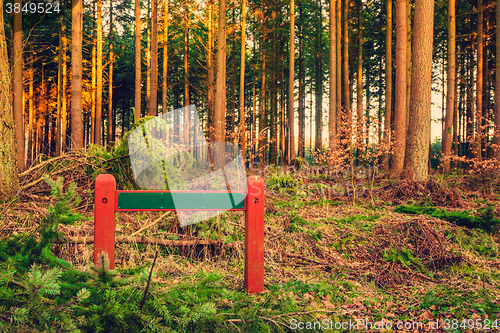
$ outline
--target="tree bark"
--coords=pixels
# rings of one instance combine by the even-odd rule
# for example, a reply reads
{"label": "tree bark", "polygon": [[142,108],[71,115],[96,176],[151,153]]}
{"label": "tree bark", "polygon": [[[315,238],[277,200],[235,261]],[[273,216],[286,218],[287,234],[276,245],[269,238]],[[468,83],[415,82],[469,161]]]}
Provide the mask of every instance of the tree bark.
{"label": "tree bark", "polygon": [[[13,196],[17,192],[19,187],[16,146],[15,137],[14,122],[12,110],[11,77],[7,49],[3,15],[0,15],[0,201],[6,200]],[[3,8],[3,0],[0,0],[0,7]]]}
{"label": "tree bark", "polygon": [[164,115],[167,111],[167,91],[168,57],[168,12],[169,8],[168,5],[168,0],[164,0],[164,11],[163,34],[163,67],[162,78],[163,76],[162,83],[162,112]]}
{"label": "tree bark", "polygon": [[242,5],[241,42],[240,70],[240,81],[239,104],[239,114],[240,122],[239,127],[240,141],[240,145],[243,161],[246,161],[246,126],[245,103],[245,71],[246,35],[246,12],[247,0],[243,0]]}
{"label": "tree bark", "polygon": [[210,141],[214,141],[214,127],[213,129],[214,121],[215,107],[214,103],[215,89],[215,79],[214,56],[213,52],[214,44],[214,29],[214,0],[208,0],[208,37],[207,56],[208,76],[207,80],[208,92],[207,100],[208,104],[208,136]]}
{"label": "tree bark", "polygon": [[[184,54],[184,107],[190,106],[189,83],[189,69],[188,56],[189,30],[188,26],[189,22],[188,11],[188,6],[185,2],[184,9],[184,17],[183,22],[184,20]],[[189,145],[189,113],[184,111],[184,119],[183,123],[184,127],[183,134],[184,132],[184,142]]]}
{"label": "tree bark", "polygon": [[412,52],[412,83],[410,101],[409,125],[407,139],[405,161],[405,169],[409,171],[406,174],[408,178],[415,180],[426,180],[428,176],[428,168],[430,141],[430,125],[431,91],[432,57],[434,17],[434,0],[415,0],[415,15],[413,33],[414,34]]}
{"label": "tree bark", "polygon": [[[134,106],[134,119],[136,123],[141,117],[141,29],[140,6],[140,0],[135,0],[135,83]],[[99,2],[102,0],[98,0]]]}
{"label": "tree bark", "polygon": [[329,6],[329,48],[330,46],[329,55],[329,80],[330,78],[329,87],[329,147],[330,153],[334,152],[336,148],[336,137],[337,129],[336,116],[337,118],[336,109],[336,61],[336,47],[337,42],[336,35],[336,0],[330,0]]}
{"label": "tree bark", "polygon": [[350,94],[349,73],[349,4],[349,0],[344,0],[344,9],[342,33],[343,33],[343,43],[342,76],[342,103],[344,118],[343,123],[345,127],[345,132],[344,137],[346,148],[350,151],[352,135],[352,115]]}
{"label": "tree bark", "polygon": [[453,133],[453,120],[455,111],[456,99],[456,61],[455,57],[456,51],[456,31],[455,8],[455,0],[448,0],[448,26],[447,75],[447,89],[446,110],[445,125],[442,154],[445,159],[443,162],[443,172],[447,174],[450,170],[450,160],[448,159],[451,153]]}
{"label": "tree bark", "polygon": [[385,78],[386,82],[385,97],[385,106],[384,129],[384,146],[385,144],[382,164],[382,169],[386,171],[389,170],[389,156],[388,147],[391,143],[391,129],[392,107],[392,0],[386,0],[386,51],[385,49],[386,57]]}
{"label": "tree bark", "polygon": [[318,10],[316,38],[316,45],[315,68],[316,74],[315,85],[315,91],[316,95],[315,102],[315,149],[316,153],[322,153],[322,134],[323,130],[322,111],[323,82],[323,76],[322,43],[322,11],[321,0],[318,0]]}
{"label": "tree bark", "polygon": [[109,146],[112,141],[115,141],[114,136],[116,123],[112,120],[114,119],[113,114],[113,15],[113,11],[112,4],[113,0],[110,0],[110,20],[109,43],[109,62],[108,85],[108,128],[107,143]]}
{"label": "tree bark", "polygon": [[71,93],[71,134],[73,149],[80,149],[84,147],[83,134],[82,92],[82,8],[83,0],[72,0],[72,35],[71,62],[72,70]]}
{"label": "tree bark", "polygon": [[[92,44],[92,49],[91,54],[92,60],[92,76],[91,81],[92,79],[91,85],[92,83],[91,90],[91,138],[90,142],[94,144],[95,142],[95,127],[96,121],[95,123],[96,101],[96,78],[97,74],[96,69],[96,29],[95,24],[96,4],[94,1],[93,6],[93,10],[92,15],[93,21]],[[61,23],[62,25],[62,20]]]}
{"label": "tree bark", "polygon": [[363,2],[360,0],[358,0],[358,52],[357,59],[358,63],[357,74],[357,142],[358,146],[357,147],[358,157],[359,159],[362,150],[363,138],[363,65],[362,57],[363,51],[363,45],[362,22],[362,14]]}
{"label": "tree bark", "polygon": [[407,70],[406,72],[407,50],[407,0],[396,0],[396,63],[395,102],[394,125],[394,151],[391,168],[392,172],[398,172],[402,170],[404,166],[404,162],[406,139],[406,112],[407,108],[406,104],[407,98]]}
{"label": "tree bark", "polygon": [[[303,19],[302,2],[299,2],[299,13],[300,17],[299,24],[299,47],[298,54],[299,52],[298,64],[299,68],[298,79],[299,83],[298,102],[298,144],[298,156],[304,158],[305,154],[305,75],[304,70],[303,43]],[[290,108],[290,102],[288,107]]]}
{"label": "tree bark", "polygon": [[157,14],[158,0],[152,0],[151,32],[151,36],[150,71],[150,82],[151,86],[148,101],[148,116],[157,116],[157,79],[158,81],[157,50],[158,46],[157,41]]}
{"label": "tree bark", "polygon": [[102,0],[97,0],[97,49],[96,54],[97,60],[96,69],[97,67],[96,100],[95,130],[95,137],[94,142],[98,145],[102,145],[102,126],[101,122],[102,114],[102,89],[103,85],[102,78],[103,67],[102,60],[102,48],[103,44],[102,33]]}
{"label": "tree bark", "polygon": [[220,0],[219,5],[219,28],[217,44],[217,61],[216,65],[217,69],[217,74],[215,90],[214,130],[214,140],[220,142],[225,142],[225,118],[226,102],[225,104],[226,96],[226,79],[225,75],[226,71],[226,16],[226,0]]}
{"label": "tree bark", "polygon": [[476,73],[477,71],[476,88],[476,115],[475,119],[476,129],[475,146],[474,155],[480,162],[481,158],[481,142],[483,135],[482,123],[483,101],[483,51],[484,36],[483,19],[484,6],[483,5],[483,0],[478,0],[478,14],[477,18],[478,22],[477,43],[477,66]]}
{"label": "tree bark", "polygon": [[[495,96],[494,119],[494,135],[493,139],[494,157],[500,162],[500,75],[497,70],[496,74],[495,87]],[[500,69],[500,5],[500,0],[496,0],[496,55],[495,60],[497,69]]]}
{"label": "tree bark", "polygon": [[[295,0],[290,0],[290,31],[289,54],[290,63],[289,64],[288,101],[288,118],[289,140],[289,156],[287,157],[287,161],[290,162],[296,157],[295,152],[295,126],[294,119],[295,121],[294,106],[294,93],[295,71]],[[299,152],[301,144],[300,142],[301,138],[300,135],[301,130],[299,129]],[[300,128],[300,120],[299,121],[299,126]],[[302,147],[303,149],[303,142]]]}
{"label": "tree bark", "polygon": [[[17,154],[18,154],[17,160],[17,164],[19,171],[23,171],[25,168],[25,150],[23,110],[22,96],[23,92],[23,54],[23,45],[22,40],[23,36],[22,21],[22,12],[20,9],[18,13],[14,11],[13,16],[14,20],[13,61],[13,106]],[[22,7],[22,0],[16,0],[14,4],[18,4]]]}

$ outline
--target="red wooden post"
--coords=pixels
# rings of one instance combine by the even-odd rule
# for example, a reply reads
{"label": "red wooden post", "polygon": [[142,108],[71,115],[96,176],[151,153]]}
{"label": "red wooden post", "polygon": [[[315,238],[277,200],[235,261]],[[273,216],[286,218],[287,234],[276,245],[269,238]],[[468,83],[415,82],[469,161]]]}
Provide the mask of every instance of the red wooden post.
{"label": "red wooden post", "polygon": [[101,174],[96,177],[95,184],[95,197],[94,226],[94,264],[97,266],[98,257],[101,252],[107,252],[109,259],[109,269],[114,269],[115,228],[115,196],[116,184],[115,179],[112,175],[106,174]]}
{"label": "red wooden post", "polygon": [[248,191],[246,199],[245,234],[245,251],[244,286],[248,293],[259,293],[264,291],[264,200],[265,196],[264,189],[264,181],[262,177],[257,176],[247,177]]}

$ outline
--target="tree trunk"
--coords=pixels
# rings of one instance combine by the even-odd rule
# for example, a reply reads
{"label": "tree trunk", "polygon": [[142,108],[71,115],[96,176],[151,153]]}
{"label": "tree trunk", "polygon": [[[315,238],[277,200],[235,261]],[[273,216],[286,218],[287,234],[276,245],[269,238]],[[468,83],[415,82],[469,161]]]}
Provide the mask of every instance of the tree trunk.
{"label": "tree trunk", "polygon": [[214,9],[214,0],[208,0],[208,37],[207,56],[208,76],[207,80],[208,92],[207,96],[208,108],[208,136],[210,141],[214,141],[214,127],[213,129],[214,122],[215,104],[214,106],[215,86],[215,79],[214,56],[213,52],[214,44],[214,37],[215,33],[213,13]]}
{"label": "tree trunk", "polygon": [[[135,83],[134,106],[134,121],[136,122],[140,119],[141,115],[141,29],[140,6],[140,0],[135,0]],[[96,125],[96,129],[100,127]],[[99,2],[102,0],[98,0],[98,4]]]}
{"label": "tree trunk", "polygon": [[392,172],[398,172],[402,170],[404,166],[404,162],[406,139],[406,104],[407,98],[406,94],[407,88],[407,74],[406,69],[407,53],[407,0],[396,0],[396,62],[395,95],[394,132],[394,152],[391,167]]}
{"label": "tree trunk", "polygon": [[342,54],[341,25],[341,8],[342,0],[337,0],[336,5],[336,39],[337,43],[336,48],[336,85],[337,83],[336,92],[336,111],[337,115],[336,122],[336,126],[337,140],[339,144],[345,140],[345,128],[346,124],[342,120],[344,111],[342,108]]}
{"label": "tree trunk", "polygon": [[158,76],[157,55],[157,14],[158,0],[152,0],[151,35],[150,41],[151,49],[149,62],[150,66],[150,91],[148,97],[148,116],[157,116],[157,80]]}
{"label": "tree trunk", "polygon": [[96,101],[96,78],[97,74],[96,69],[96,38],[95,23],[95,19],[94,21],[96,10],[95,11],[96,4],[94,1],[92,14],[93,22],[93,26],[94,28],[92,34],[92,49],[91,53],[92,61],[92,79],[91,85],[92,83],[91,90],[91,138],[90,142],[94,144],[95,142],[95,127],[96,121],[95,123]]}
{"label": "tree trunk", "polygon": [[362,150],[363,138],[363,71],[362,52],[363,48],[362,19],[362,10],[363,4],[361,0],[358,0],[358,54],[357,58],[358,63],[357,74],[357,140],[358,148],[357,146],[358,158],[359,158]]}
{"label": "tree trunk", "polygon": [[164,115],[167,111],[167,87],[168,53],[168,12],[169,8],[168,5],[168,1],[164,1],[164,11],[163,34],[163,67],[162,78],[163,76],[162,83],[162,112]]}
{"label": "tree trunk", "polygon": [[[188,55],[189,31],[188,26],[189,22],[188,11],[188,7],[186,3],[184,6],[184,107],[190,106],[189,83],[189,70]],[[183,134],[184,132],[184,143],[189,144],[189,112],[184,112],[184,119],[183,123],[184,127]]]}
{"label": "tree trunk", "polygon": [[[4,201],[15,195],[19,187],[16,146],[15,137],[14,122],[12,110],[11,79],[4,26],[3,15],[0,15],[0,201]],[[3,0],[0,0],[0,7],[3,8]]]}
{"label": "tree trunk", "polygon": [[108,85],[108,126],[107,145],[110,145],[110,142],[115,141],[114,135],[115,133],[115,129],[116,123],[112,120],[114,119],[113,110],[113,19],[112,12],[113,14],[112,1],[114,0],[110,0],[110,20],[109,43],[109,62]]}
{"label": "tree trunk", "polygon": [[262,79],[260,95],[259,112],[259,128],[257,133],[259,142],[258,147],[259,161],[261,166],[263,166],[264,160],[264,153],[266,138],[266,131],[267,133],[266,124],[266,57],[265,42],[266,40],[264,32],[264,25],[262,25],[263,35],[261,48],[262,54]]}
{"label": "tree trunk", "polygon": [[478,14],[477,18],[478,22],[477,45],[477,64],[476,95],[476,115],[475,119],[476,127],[475,148],[474,155],[480,162],[481,158],[481,141],[483,136],[482,121],[483,99],[483,49],[484,38],[483,19],[483,10],[484,12],[483,0],[478,0]]}
{"label": "tree trunk", "polygon": [[416,180],[426,180],[428,176],[428,168],[430,141],[430,125],[431,91],[432,57],[434,17],[434,0],[415,0],[415,6],[414,33],[412,52],[412,84],[410,100],[410,115],[407,139],[405,161],[405,169],[408,169],[407,177]]}
{"label": "tree trunk", "polygon": [[386,51],[385,49],[386,57],[386,64],[385,77],[386,81],[385,98],[384,140],[384,151],[382,163],[382,169],[386,171],[389,170],[389,156],[388,147],[391,143],[391,134],[392,100],[392,0],[387,0],[386,9]]}
{"label": "tree trunk", "polygon": [[27,164],[30,165],[34,159],[34,155],[35,151],[33,138],[34,134],[33,132],[34,130],[34,99],[33,101],[34,93],[33,95],[34,87],[34,70],[33,61],[34,63],[33,54],[33,49],[31,46],[30,58],[30,62],[28,92],[28,112],[29,116],[28,125],[28,147]]}
{"label": "tree trunk", "polygon": [[226,102],[225,104],[226,96],[226,75],[225,77],[226,69],[226,24],[226,0],[220,0],[219,7],[219,28],[217,44],[217,73],[215,93],[214,135],[215,142],[225,142],[225,118]]}
{"label": "tree trunk", "polygon": [[[496,75],[495,86],[495,96],[494,119],[494,135],[493,139],[494,157],[500,162],[500,75],[497,70],[495,74]],[[500,23],[500,4],[500,0],[496,0],[496,55],[495,60],[497,69],[500,69]]]}
{"label": "tree trunk", "polygon": [[443,172],[447,174],[450,170],[450,160],[445,160],[451,153],[453,133],[453,120],[455,111],[456,99],[456,62],[455,58],[456,48],[456,32],[455,9],[455,0],[448,0],[448,28],[447,73],[447,89],[446,112],[445,125],[442,154],[445,159],[443,162]]}
{"label": "tree trunk", "polygon": [[[302,2],[299,2],[299,12],[300,16],[299,31],[299,55],[298,62],[299,68],[298,79],[299,83],[298,106],[299,125],[298,132],[299,135],[298,140],[298,156],[304,158],[305,154],[305,76],[304,69],[303,46],[303,23]],[[289,108],[291,107],[289,102]],[[290,127],[290,131],[292,130]],[[291,142],[290,145],[291,148]]]}
{"label": "tree trunk", "polygon": [[[295,128],[294,99],[295,65],[295,0],[290,0],[290,32],[289,55],[290,59],[289,65],[288,100],[288,128],[290,132],[289,139],[289,155],[286,160],[291,163],[291,160],[295,159]],[[301,125],[299,120],[299,154],[300,156],[301,142]],[[300,104],[298,109],[300,110]],[[303,142],[302,144],[302,150],[303,148]],[[300,119],[300,112],[299,113],[299,117]]]}
{"label": "tree trunk", "polygon": [[239,127],[240,141],[240,145],[243,161],[246,161],[246,127],[245,104],[245,70],[246,34],[246,4],[247,0],[243,0],[242,5],[241,42],[240,70],[240,81],[239,104],[239,112],[240,122]]}
{"label": "tree trunk", "polygon": [[84,147],[83,137],[82,98],[82,8],[83,0],[72,0],[72,33],[71,64],[72,68],[71,95],[71,135],[73,145],[74,143],[73,149],[80,149]]}
{"label": "tree trunk", "polygon": [[271,61],[272,73],[271,71],[270,92],[270,102],[271,106],[270,121],[270,141],[269,158],[270,164],[276,165],[276,153],[275,155],[277,141],[276,143],[277,135],[276,136],[277,111],[277,47],[276,49],[277,39],[276,33],[277,27],[277,19],[276,10],[277,9],[273,8],[272,13],[273,26],[272,41],[273,49]]}
{"label": "tree trunk", "polygon": [[407,72],[406,73],[407,78],[406,101],[406,131],[408,130],[409,114],[410,103],[411,85],[411,58],[412,54],[411,50],[412,38],[412,28],[411,17],[412,7],[411,0],[407,0],[407,18],[406,16],[407,24],[407,53],[406,68]]}
{"label": "tree trunk", "polygon": [[102,48],[103,44],[102,33],[102,0],[97,0],[97,57],[97,62],[96,66],[97,70],[97,83],[96,88],[97,92],[96,99],[95,131],[95,138],[94,140],[95,144],[100,145],[102,144],[102,126],[101,122],[102,112],[102,89],[103,85],[102,78],[103,69],[102,58]]}
{"label": "tree trunk", "polygon": [[322,111],[323,80],[322,55],[322,11],[321,0],[318,0],[318,8],[316,44],[315,71],[316,69],[315,91],[316,95],[315,102],[315,149],[316,153],[322,153],[322,134],[323,130]]}
{"label": "tree trunk", "polygon": [[[23,171],[25,167],[25,157],[24,133],[23,106],[22,100],[23,86],[23,45],[22,40],[23,36],[22,21],[22,12],[20,9],[19,12],[13,14],[14,19],[13,62],[13,107],[17,155],[17,166],[20,171]],[[16,0],[15,4],[22,6],[22,0]]]}
{"label": "tree trunk", "polygon": [[334,152],[336,148],[336,129],[337,125],[336,120],[337,115],[336,112],[336,65],[336,46],[337,42],[336,37],[336,0],[330,0],[329,15],[329,44],[330,48],[329,53],[329,77],[330,81],[329,86],[329,145],[330,154]]}
{"label": "tree trunk", "polygon": [[344,118],[343,123],[346,128],[345,132],[343,137],[346,142],[346,148],[350,151],[351,142],[352,134],[352,115],[350,95],[349,74],[349,25],[349,17],[348,19],[349,11],[349,0],[344,0],[344,5],[343,26],[342,28],[343,38],[342,81],[342,104],[344,111]]}

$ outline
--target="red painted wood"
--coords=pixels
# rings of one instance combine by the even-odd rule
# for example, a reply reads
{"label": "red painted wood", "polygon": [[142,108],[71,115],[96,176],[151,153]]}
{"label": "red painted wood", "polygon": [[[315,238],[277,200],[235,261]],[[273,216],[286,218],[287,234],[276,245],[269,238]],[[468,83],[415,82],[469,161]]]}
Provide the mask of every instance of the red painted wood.
{"label": "red painted wood", "polygon": [[115,230],[115,198],[116,182],[114,176],[107,174],[101,174],[96,177],[95,184],[95,201],[94,224],[94,263],[97,267],[97,259],[100,253],[105,252],[108,254],[109,260],[109,268],[114,269]]}
{"label": "red painted wood", "polygon": [[244,283],[245,289],[250,293],[259,293],[264,291],[264,201],[265,197],[264,188],[264,181],[262,177],[257,176],[247,177],[248,191],[246,199],[245,235],[245,264],[244,273],[245,271]]}

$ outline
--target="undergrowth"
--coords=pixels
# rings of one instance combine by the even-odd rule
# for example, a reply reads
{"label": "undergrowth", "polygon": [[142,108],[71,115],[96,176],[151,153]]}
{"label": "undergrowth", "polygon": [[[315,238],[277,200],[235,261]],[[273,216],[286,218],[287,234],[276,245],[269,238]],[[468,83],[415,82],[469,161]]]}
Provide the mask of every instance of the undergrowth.
{"label": "undergrowth", "polygon": [[409,214],[416,214],[420,215],[423,214],[438,218],[446,221],[454,223],[459,226],[463,226],[471,229],[476,228],[489,232],[498,232],[498,225],[500,225],[500,219],[494,217],[494,212],[493,207],[489,206],[489,207],[479,209],[475,216],[473,211],[468,210],[462,211],[455,211],[451,212],[444,209],[436,209],[438,208],[428,206],[400,205],[395,208],[394,212]]}

